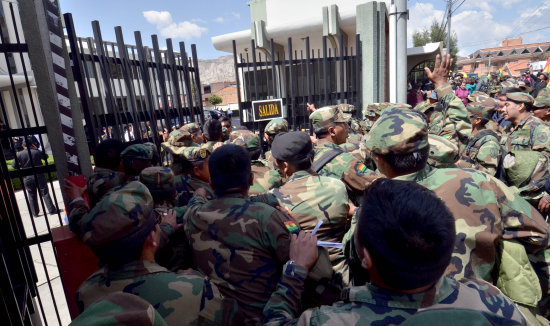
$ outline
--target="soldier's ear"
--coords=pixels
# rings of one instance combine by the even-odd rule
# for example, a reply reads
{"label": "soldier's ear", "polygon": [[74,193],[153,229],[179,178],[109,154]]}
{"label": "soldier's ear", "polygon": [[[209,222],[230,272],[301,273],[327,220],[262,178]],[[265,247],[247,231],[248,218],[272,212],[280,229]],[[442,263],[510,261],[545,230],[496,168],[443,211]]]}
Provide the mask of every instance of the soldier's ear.
{"label": "soldier's ear", "polygon": [[370,270],[372,267],[373,266],[372,259],[367,249],[363,247],[362,249],[361,247],[362,254],[361,264],[362,268],[367,269],[365,270]]}
{"label": "soldier's ear", "polygon": [[328,131],[329,135],[333,137],[336,136],[335,128],[336,127],[332,126],[328,128]]}

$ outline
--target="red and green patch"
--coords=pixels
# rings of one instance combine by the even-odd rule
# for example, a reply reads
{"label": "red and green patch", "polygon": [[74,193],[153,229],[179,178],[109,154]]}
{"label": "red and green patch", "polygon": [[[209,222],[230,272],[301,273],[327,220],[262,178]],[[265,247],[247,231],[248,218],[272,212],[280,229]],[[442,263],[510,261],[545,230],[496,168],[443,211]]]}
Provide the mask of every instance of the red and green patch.
{"label": "red and green patch", "polygon": [[357,167],[357,171],[360,173],[364,173],[367,169],[367,167],[364,163],[360,163]]}
{"label": "red and green patch", "polygon": [[285,227],[290,231],[288,232],[294,232],[299,230],[297,225],[292,221],[285,221],[284,223]]}

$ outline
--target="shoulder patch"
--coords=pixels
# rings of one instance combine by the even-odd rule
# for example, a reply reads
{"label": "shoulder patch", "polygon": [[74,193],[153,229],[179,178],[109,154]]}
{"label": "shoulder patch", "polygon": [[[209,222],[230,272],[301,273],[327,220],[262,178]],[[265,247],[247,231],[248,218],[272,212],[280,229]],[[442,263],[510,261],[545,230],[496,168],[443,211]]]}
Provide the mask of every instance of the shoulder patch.
{"label": "shoulder patch", "polygon": [[288,231],[292,233],[293,232],[295,232],[299,230],[298,226],[292,221],[285,221],[284,224]]}

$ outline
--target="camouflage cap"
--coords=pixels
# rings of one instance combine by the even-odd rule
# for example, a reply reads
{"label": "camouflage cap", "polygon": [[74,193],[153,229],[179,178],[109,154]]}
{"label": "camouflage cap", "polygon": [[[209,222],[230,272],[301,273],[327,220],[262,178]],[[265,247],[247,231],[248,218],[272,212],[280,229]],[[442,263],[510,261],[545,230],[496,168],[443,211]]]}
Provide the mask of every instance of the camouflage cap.
{"label": "camouflage cap", "polygon": [[488,97],[489,97],[489,95],[483,92],[479,91],[476,91],[472,93],[472,94],[467,97],[469,101],[474,102],[478,102],[482,99]]}
{"label": "camouflage cap", "polygon": [[546,108],[550,107],[550,97],[537,97],[533,105],[534,106],[538,108]]}
{"label": "camouflage cap", "polygon": [[506,93],[507,100],[514,101],[512,102],[522,103],[533,104],[534,102],[534,98],[529,94],[521,92],[515,92],[511,93]]}
{"label": "camouflage cap", "polygon": [[167,325],[163,318],[151,304],[138,296],[133,294],[122,292],[113,292],[103,297],[98,301],[91,305],[81,314],[69,324],[72,326],[107,326],[105,325],[114,326],[146,325],[157,326],[163,326]]}
{"label": "camouflage cap", "polygon": [[154,227],[156,222],[154,217],[151,213],[153,212],[153,199],[150,192],[145,185],[137,181],[133,181],[123,186],[115,189],[103,197],[82,219],[81,234],[82,241],[92,247],[102,247],[105,252],[117,246],[125,245],[131,240],[138,243],[142,242]]}
{"label": "camouflage cap", "polygon": [[338,108],[344,113],[353,113],[355,110],[355,106],[350,104],[343,103],[338,105],[337,104],[337,109]]}
{"label": "camouflage cap", "polygon": [[415,106],[414,109],[415,110],[420,112],[425,113],[430,109],[435,108],[436,104],[434,103],[432,104],[425,101],[423,101]]}
{"label": "camouflage cap", "polygon": [[191,162],[195,162],[202,161],[208,158],[211,154],[211,153],[207,148],[203,147],[188,147],[183,150],[181,154],[186,159]]}
{"label": "camouflage cap", "polygon": [[468,104],[467,109],[471,114],[489,120],[491,119],[496,109],[495,105],[490,105],[492,101],[489,101],[493,99],[487,98],[489,99],[484,102],[473,102]]}
{"label": "camouflage cap", "polygon": [[275,118],[270,121],[266,126],[264,132],[269,135],[273,136],[281,132],[287,132],[288,130],[288,122],[286,119],[282,118]]}
{"label": "camouflage cap", "polygon": [[447,139],[443,137],[431,134],[428,134],[428,141],[430,146],[429,153],[428,164],[434,167],[441,168],[452,167],[459,159],[459,150],[457,146]]}
{"label": "camouflage cap", "polygon": [[406,108],[390,107],[383,111],[381,116],[372,127],[365,140],[365,146],[368,151],[378,154],[395,154],[400,155],[412,153],[429,146],[428,141],[428,130],[425,118],[421,113]]}
{"label": "camouflage cap", "polygon": [[201,129],[200,124],[196,122],[191,122],[193,123],[189,123],[180,128],[181,131],[185,131],[191,133],[189,134],[194,134],[199,131],[201,131]]}
{"label": "camouflage cap", "polygon": [[451,326],[512,326],[521,325],[521,323],[509,318],[504,317],[495,313],[490,312],[458,308],[451,308],[421,309],[400,325],[405,326],[413,326],[436,325],[441,324],[443,320]]}
{"label": "camouflage cap", "polygon": [[500,86],[503,88],[501,89],[512,88],[518,88],[519,86],[517,81],[513,79],[507,79],[507,80],[500,83]]}
{"label": "camouflage cap", "polygon": [[140,173],[139,180],[148,188],[152,195],[171,193],[175,192],[175,176],[173,172],[170,168],[166,167],[154,166],[156,167],[149,167],[145,169]]}
{"label": "camouflage cap", "polygon": [[382,102],[380,103],[374,103],[370,104],[367,106],[367,110],[373,112],[375,117],[376,116],[380,116],[385,109],[389,107],[405,108],[409,109],[413,107],[407,104],[397,103],[386,102]]}
{"label": "camouflage cap", "polygon": [[153,151],[151,147],[151,146],[146,145],[142,144],[134,144],[129,146],[120,153],[121,158],[130,158],[146,160],[151,160],[153,157]]}
{"label": "camouflage cap", "polygon": [[537,98],[542,97],[550,97],[550,87],[545,87],[547,88],[544,88],[540,90],[539,91],[537,95]]}
{"label": "camouflage cap", "polygon": [[183,130],[175,130],[170,133],[167,142],[168,142],[170,146],[180,147],[191,146],[193,143],[190,132]]}
{"label": "camouflage cap", "polygon": [[314,131],[316,131],[324,127],[330,126],[333,123],[344,122],[344,123],[349,121],[351,117],[348,115],[341,112],[340,109],[332,107],[324,107],[317,110],[310,114],[309,118],[312,124]]}
{"label": "camouflage cap", "polygon": [[229,143],[236,145],[242,146],[248,149],[255,149],[260,147],[260,137],[251,131],[247,130],[235,130],[237,131],[232,131],[229,137]]}

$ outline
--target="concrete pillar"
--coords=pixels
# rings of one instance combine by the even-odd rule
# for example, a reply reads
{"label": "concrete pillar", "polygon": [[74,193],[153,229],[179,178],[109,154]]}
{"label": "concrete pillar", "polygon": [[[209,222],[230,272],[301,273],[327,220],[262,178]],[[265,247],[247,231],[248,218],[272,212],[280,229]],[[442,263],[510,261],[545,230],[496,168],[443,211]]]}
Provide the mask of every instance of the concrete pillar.
{"label": "concrete pillar", "polygon": [[362,102],[364,106],[372,103],[385,101],[386,85],[386,37],[385,22],[387,14],[386,6],[384,2],[378,2],[374,1],[356,6],[356,27],[362,43]]}
{"label": "concrete pillar", "polygon": [[396,10],[396,39],[395,43],[396,49],[396,54],[397,72],[396,70],[397,100],[398,103],[406,103],[407,93],[407,79],[408,75],[407,66],[407,23],[408,17],[407,0],[395,0]]}

